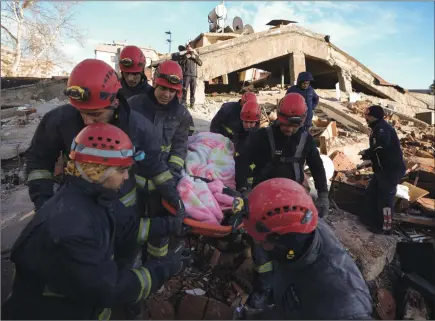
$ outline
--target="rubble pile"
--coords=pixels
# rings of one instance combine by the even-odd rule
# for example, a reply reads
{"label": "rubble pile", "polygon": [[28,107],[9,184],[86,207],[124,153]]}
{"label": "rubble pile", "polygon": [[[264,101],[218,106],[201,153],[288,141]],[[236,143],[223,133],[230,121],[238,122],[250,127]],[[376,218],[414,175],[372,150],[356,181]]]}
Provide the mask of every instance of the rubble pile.
{"label": "rubble pile", "polygon": [[249,294],[252,290],[252,280],[253,264],[249,252],[236,253],[228,252],[223,252],[212,246],[205,240],[189,238],[191,252],[194,259],[194,263],[177,276],[171,279],[156,293],[149,298],[146,303],[147,309],[146,316],[152,319],[207,320],[225,320],[232,319],[233,310],[242,300],[246,301]]}

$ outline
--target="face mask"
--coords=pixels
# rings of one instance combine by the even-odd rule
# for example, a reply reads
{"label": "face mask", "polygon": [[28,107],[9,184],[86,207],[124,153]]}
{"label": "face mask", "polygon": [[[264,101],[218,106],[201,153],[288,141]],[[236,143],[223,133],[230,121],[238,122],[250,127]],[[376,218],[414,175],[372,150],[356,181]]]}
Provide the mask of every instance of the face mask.
{"label": "face mask", "polygon": [[313,233],[309,234],[292,233],[279,236],[273,241],[274,247],[271,251],[266,251],[270,254],[271,259],[279,261],[294,261],[301,257],[306,251],[309,246],[310,245],[314,235]]}

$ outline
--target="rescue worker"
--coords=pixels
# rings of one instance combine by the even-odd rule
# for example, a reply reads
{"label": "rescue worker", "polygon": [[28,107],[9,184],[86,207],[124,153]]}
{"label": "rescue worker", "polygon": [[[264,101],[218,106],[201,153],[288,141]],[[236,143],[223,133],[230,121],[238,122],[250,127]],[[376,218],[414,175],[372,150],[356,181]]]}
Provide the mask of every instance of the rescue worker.
{"label": "rescue worker", "polygon": [[291,93],[297,93],[301,94],[304,98],[307,106],[307,114],[304,126],[308,131],[312,126],[312,120],[315,108],[316,108],[319,102],[319,97],[316,93],[314,89],[310,86],[310,82],[315,80],[310,72],[301,72],[298,76],[297,81],[297,85],[292,86],[287,90],[286,94]]}
{"label": "rescue worker", "polygon": [[[57,159],[61,153],[67,158],[73,138],[87,125],[94,123],[109,123],[118,127],[128,134],[134,145],[145,153],[144,159],[137,162],[128,180],[118,192],[119,198],[115,210],[117,226],[116,230],[120,232],[131,225],[138,224],[138,214],[136,206],[136,185],[144,182],[146,178],[151,178],[156,187],[165,198],[176,207],[180,215],[184,216],[184,207],[175,186],[175,181],[166,163],[161,161],[161,152],[159,144],[156,140],[157,134],[152,124],[140,114],[130,109],[124,97],[118,92],[121,87],[120,82],[113,68],[101,60],[93,59],[86,59],[77,65],[71,72],[65,93],[70,99],[70,103],[58,107],[45,114],[36,130],[30,146],[26,153],[27,159],[26,165],[30,197],[37,210],[48,200],[53,196],[53,170]],[[116,248],[116,261],[127,260],[126,264],[132,264],[137,250],[134,246],[127,248]],[[115,244],[120,244],[120,240],[117,236]]]}
{"label": "rescue worker", "polygon": [[144,72],[146,64],[146,58],[143,53],[141,49],[136,46],[127,46],[122,49],[120,53],[119,66],[122,76],[121,82],[122,88],[122,94],[126,99],[138,94],[142,94],[148,92],[152,87],[148,84],[148,80]]}
{"label": "rescue worker", "polygon": [[372,309],[372,299],[366,283],[356,265],[324,220],[318,220],[318,212],[310,196],[300,183],[284,178],[275,178],[261,182],[253,189],[248,198],[249,208],[249,215],[243,221],[246,230],[272,258],[275,273],[272,282],[274,307],[269,307],[263,310],[260,315],[246,316],[247,318],[269,320],[277,319],[294,320],[351,320],[371,319]]}
{"label": "rescue worker", "polygon": [[[154,85],[155,87],[146,94],[131,97],[128,102],[132,109],[143,115],[150,123],[153,123],[157,131],[155,138],[161,145],[161,161],[165,163],[169,168],[173,176],[177,179],[181,178],[181,172],[184,167],[184,163],[187,153],[187,148],[188,132],[191,119],[191,115],[185,107],[180,104],[176,96],[177,92],[182,90],[182,86],[183,76],[181,68],[177,63],[171,60],[167,60],[159,65],[155,72]],[[155,191],[152,182],[148,180],[143,185],[149,192],[148,196],[140,192],[141,203],[139,205],[141,214],[147,212],[149,216],[158,215],[167,215],[168,213],[161,204],[162,194]],[[157,257],[166,255],[169,239],[168,237],[157,239],[150,239],[147,245],[147,253],[152,256]]]}
{"label": "rescue worker", "polygon": [[247,101],[253,101],[258,102],[255,94],[251,92],[247,92],[242,95],[240,100],[236,102],[230,102],[224,103],[216,114],[213,118],[210,125],[210,132],[221,134],[226,137],[232,140],[234,132],[243,132],[243,122],[240,118],[240,114],[243,106]]}
{"label": "rescue worker", "polygon": [[392,217],[394,213],[394,203],[397,187],[406,170],[399,139],[395,130],[388,122],[384,120],[384,109],[380,106],[375,105],[368,107],[365,111],[365,118],[371,130],[370,139],[370,148],[360,152],[363,160],[370,160],[373,168],[374,174],[366,190],[367,206],[366,213],[366,222],[373,227],[373,231],[377,233],[385,232],[389,234],[392,230]]}
{"label": "rescue worker", "polygon": [[[20,235],[12,249],[11,259],[15,264],[16,271],[11,295],[2,308],[2,319],[52,320],[91,319],[108,319],[110,315],[110,308],[123,303],[130,304],[141,301],[160,288],[167,279],[181,271],[183,264],[182,247],[161,261],[147,262],[137,269],[119,269],[113,258],[114,254],[115,218],[114,205],[117,201],[117,192],[129,176],[129,168],[134,164],[134,158],[140,155],[129,138],[121,129],[109,124],[91,124],[80,131],[72,143],[70,157],[66,169],[66,182],[58,192],[38,210],[33,218]],[[136,240],[138,236],[145,241],[148,235],[167,233],[169,225],[162,219],[150,219],[123,235],[124,239]]]}
{"label": "rescue worker", "polygon": [[[237,189],[245,194],[248,189],[247,179],[250,164],[255,164],[252,188],[266,180],[279,177],[292,179],[302,185],[304,180],[304,166],[306,161],[312,174],[318,194],[317,204],[319,211],[319,216],[323,217],[328,214],[329,204],[326,174],[320,155],[313,138],[303,127],[307,111],[305,100],[300,94],[290,93],[283,97],[279,103],[277,110],[278,120],[271,126],[260,129],[252,135],[244,151],[236,160],[236,179]],[[256,277],[257,283],[255,287],[256,294],[251,299],[258,298],[256,306],[264,306],[271,294],[271,279],[273,272],[273,266],[266,252],[262,248],[252,244],[253,261],[256,266]]]}
{"label": "rescue worker", "polygon": [[[193,119],[189,111],[190,120],[189,123],[188,136],[192,136],[195,132],[195,127]],[[177,97],[180,103],[182,104],[182,91],[178,91],[177,93]],[[155,80],[153,77],[153,87],[155,87]],[[158,68],[158,65],[155,67]]]}
{"label": "rescue worker", "polygon": [[[234,132],[232,142],[233,140],[235,151],[235,160],[242,153],[247,144],[249,138],[255,131],[259,129],[261,116],[261,110],[259,104],[254,100],[248,100],[243,106],[240,114],[240,118],[242,122],[242,132]],[[247,180],[249,186],[251,186],[253,181],[253,169],[255,168],[255,164],[251,164],[249,168],[249,172]]]}
{"label": "rescue worker", "polygon": [[193,107],[195,103],[195,98],[197,75],[197,66],[202,66],[202,62],[197,51],[189,44],[186,46],[179,46],[179,53],[172,54],[172,59],[180,64],[183,72],[182,95],[182,104],[185,105],[187,104],[187,93],[188,87],[190,90],[190,107]]}

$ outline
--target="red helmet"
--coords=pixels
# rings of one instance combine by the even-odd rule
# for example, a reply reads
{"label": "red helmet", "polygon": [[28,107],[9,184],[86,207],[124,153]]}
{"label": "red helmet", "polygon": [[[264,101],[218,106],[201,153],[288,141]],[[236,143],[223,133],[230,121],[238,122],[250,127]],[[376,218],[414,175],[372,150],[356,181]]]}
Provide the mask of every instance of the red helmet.
{"label": "red helmet", "polygon": [[160,64],[155,72],[155,86],[159,86],[158,85],[177,90],[177,91],[181,91],[182,89],[183,76],[181,66],[176,62],[171,60],[167,60]]}
{"label": "red helmet", "polygon": [[243,121],[254,122],[259,122],[261,117],[261,111],[260,107],[257,102],[253,100],[248,100],[243,106],[240,115],[241,120]]}
{"label": "red helmet", "polygon": [[120,53],[119,65],[121,72],[127,72],[136,73],[143,72],[146,64],[146,59],[141,49],[136,46],[125,46]]}
{"label": "red helmet", "polygon": [[249,213],[248,217],[244,219],[244,226],[248,233],[257,241],[261,242],[266,241],[267,236],[271,234],[283,235],[289,233],[294,233],[309,234],[316,228],[318,220],[318,212],[310,196],[306,191],[303,186],[292,180],[284,178],[273,178],[265,181],[256,186],[251,192],[248,197],[249,209]]}
{"label": "red helmet", "polygon": [[134,163],[135,149],[130,139],[124,131],[113,125],[104,123],[94,123],[82,129],[73,141],[69,157],[73,160],[85,163],[92,163],[110,166],[130,166]]}
{"label": "red helmet", "polygon": [[281,124],[290,125],[302,125],[306,118],[307,108],[305,100],[303,96],[297,93],[289,93],[282,98],[278,105],[277,112],[278,120]]}
{"label": "red helmet", "polygon": [[100,109],[108,107],[112,104],[116,97],[117,93],[121,86],[118,76],[113,68],[103,61],[96,59],[86,59],[75,66],[70,75],[68,80],[67,87],[64,91],[64,94],[70,98],[70,104],[79,109]]}
{"label": "red helmet", "polygon": [[247,101],[251,101],[252,100],[256,102],[257,102],[257,98],[255,94],[251,92],[246,92],[242,95],[241,100],[241,105],[243,106]]}

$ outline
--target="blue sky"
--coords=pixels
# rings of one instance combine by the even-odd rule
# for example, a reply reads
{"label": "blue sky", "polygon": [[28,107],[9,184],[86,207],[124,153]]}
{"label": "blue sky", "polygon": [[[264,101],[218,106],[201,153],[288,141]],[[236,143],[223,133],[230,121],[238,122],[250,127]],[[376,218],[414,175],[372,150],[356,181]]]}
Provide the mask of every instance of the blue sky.
{"label": "blue sky", "polygon": [[[410,89],[428,88],[434,79],[434,2],[367,2],[345,1],[292,2],[288,1],[264,2],[227,1],[228,16],[227,23],[231,25],[234,16],[240,16],[245,24],[250,23],[256,32],[268,29],[265,24],[273,19],[297,20],[299,25],[320,33],[330,35],[333,43],[351,55],[388,81]],[[67,43],[64,48],[65,53],[75,62],[94,56],[94,48],[99,42],[126,41],[130,44],[151,47],[164,54],[168,51],[166,31],[172,31],[172,52],[180,44],[194,38],[202,32],[208,32],[208,14],[219,1],[102,1],[88,1],[77,4],[75,23],[86,32],[86,42],[83,48],[73,43]]]}

